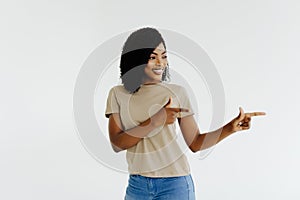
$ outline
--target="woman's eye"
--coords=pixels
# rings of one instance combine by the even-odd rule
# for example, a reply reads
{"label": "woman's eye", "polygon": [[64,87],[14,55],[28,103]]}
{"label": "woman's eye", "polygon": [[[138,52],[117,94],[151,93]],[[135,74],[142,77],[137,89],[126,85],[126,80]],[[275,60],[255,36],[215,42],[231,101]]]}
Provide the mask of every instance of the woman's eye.
{"label": "woman's eye", "polygon": [[167,57],[166,55],[161,58],[165,59],[167,58]]}
{"label": "woman's eye", "polygon": [[150,59],[151,60],[155,59],[155,56],[150,56],[149,60]]}

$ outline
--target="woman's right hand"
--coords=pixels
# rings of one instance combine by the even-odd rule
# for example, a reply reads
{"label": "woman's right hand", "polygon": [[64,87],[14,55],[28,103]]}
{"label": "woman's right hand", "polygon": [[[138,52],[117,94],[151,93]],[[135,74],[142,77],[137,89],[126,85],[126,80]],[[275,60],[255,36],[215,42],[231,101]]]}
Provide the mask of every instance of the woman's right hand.
{"label": "woman's right hand", "polygon": [[170,106],[172,102],[172,97],[170,97],[168,102],[165,104],[163,108],[162,108],[155,114],[151,117],[151,123],[156,127],[162,126],[174,123],[177,117],[177,113],[180,112],[189,112],[189,109],[183,108],[178,108],[170,107]]}

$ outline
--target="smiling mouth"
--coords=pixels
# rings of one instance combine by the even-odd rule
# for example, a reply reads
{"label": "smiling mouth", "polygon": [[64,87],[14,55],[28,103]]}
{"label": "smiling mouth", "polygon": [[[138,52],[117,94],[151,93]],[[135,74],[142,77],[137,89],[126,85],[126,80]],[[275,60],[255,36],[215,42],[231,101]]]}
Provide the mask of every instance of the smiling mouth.
{"label": "smiling mouth", "polygon": [[152,70],[156,75],[161,75],[163,73],[164,69],[162,68],[156,68]]}

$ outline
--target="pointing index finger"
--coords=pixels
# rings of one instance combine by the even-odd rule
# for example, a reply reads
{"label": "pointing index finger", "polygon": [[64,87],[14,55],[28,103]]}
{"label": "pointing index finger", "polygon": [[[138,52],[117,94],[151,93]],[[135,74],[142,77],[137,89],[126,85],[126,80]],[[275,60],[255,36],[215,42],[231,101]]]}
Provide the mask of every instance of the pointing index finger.
{"label": "pointing index finger", "polygon": [[167,108],[170,109],[176,112],[189,112],[189,109],[185,108],[177,108],[173,107],[169,108],[171,107]]}
{"label": "pointing index finger", "polygon": [[259,116],[266,115],[266,113],[264,112],[253,112],[248,114],[252,117],[253,116]]}

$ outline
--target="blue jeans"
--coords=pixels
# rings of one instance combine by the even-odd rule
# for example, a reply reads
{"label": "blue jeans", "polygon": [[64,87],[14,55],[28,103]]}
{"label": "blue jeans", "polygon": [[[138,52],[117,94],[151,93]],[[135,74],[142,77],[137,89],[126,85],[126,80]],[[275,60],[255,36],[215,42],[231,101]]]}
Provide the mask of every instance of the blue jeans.
{"label": "blue jeans", "polygon": [[175,177],[162,177],[157,178],[147,177],[139,175],[129,175],[128,187],[127,185],[125,200],[195,200],[195,195],[194,184],[191,175]]}

